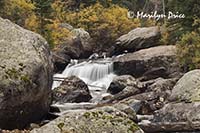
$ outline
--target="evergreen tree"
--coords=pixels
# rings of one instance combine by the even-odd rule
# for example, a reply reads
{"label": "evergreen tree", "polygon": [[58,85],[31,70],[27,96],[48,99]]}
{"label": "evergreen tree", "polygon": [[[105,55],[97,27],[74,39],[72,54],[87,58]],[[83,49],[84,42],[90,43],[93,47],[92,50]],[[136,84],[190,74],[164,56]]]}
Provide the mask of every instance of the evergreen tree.
{"label": "evergreen tree", "polygon": [[199,33],[200,22],[199,17],[200,19],[200,1],[198,0],[168,0],[167,9],[169,11],[177,12],[183,14],[185,14],[185,18],[183,19],[175,19],[169,20],[168,25],[167,24],[170,34],[169,40],[174,44],[181,38],[183,34],[194,31]]}
{"label": "evergreen tree", "polygon": [[45,35],[47,32],[45,26],[46,25],[50,23],[51,23],[51,18],[52,18],[51,14],[52,10],[51,5],[53,2],[53,0],[32,0],[35,5],[36,9],[35,7],[35,12],[39,20],[40,25],[39,29],[40,29],[39,33],[43,35]]}

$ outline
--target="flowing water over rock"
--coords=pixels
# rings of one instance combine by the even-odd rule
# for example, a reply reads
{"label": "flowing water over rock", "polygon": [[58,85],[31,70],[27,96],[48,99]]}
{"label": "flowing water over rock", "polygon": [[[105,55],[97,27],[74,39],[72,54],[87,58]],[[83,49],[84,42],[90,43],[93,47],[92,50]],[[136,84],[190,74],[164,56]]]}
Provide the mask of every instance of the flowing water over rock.
{"label": "flowing water over rock", "polygon": [[[95,102],[95,103],[102,99],[103,95],[107,94],[106,93],[106,91],[112,81],[112,80],[115,75],[113,71],[113,64],[111,58],[104,58],[106,59],[99,60],[95,60],[85,61],[81,63],[77,63],[77,61],[73,60],[71,62],[62,73],[63,74],[56,74],[55,73],[54,78],[64,78],[72,76],[76,76],[83,80],[88,86],[93,98],[91,101],[91,102]],[[53,89],[59,86],[62,83],[59,81],[54,81],[52,88]]]}

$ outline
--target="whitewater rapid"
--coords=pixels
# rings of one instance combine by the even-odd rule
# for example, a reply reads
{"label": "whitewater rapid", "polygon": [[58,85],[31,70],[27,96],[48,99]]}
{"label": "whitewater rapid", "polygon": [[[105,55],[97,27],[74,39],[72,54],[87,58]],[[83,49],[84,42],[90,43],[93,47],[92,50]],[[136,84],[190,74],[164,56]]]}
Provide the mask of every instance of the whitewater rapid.
{"label": "whitewater rapid", "polygon": [[[77,63],[77,61],[75,60],[70,61],[73,62],[67,66],[64,71],[60,74],[56,74],[55,73],[54,78],[66,78],[72,76],[77,76],[87,84],[93,98],[91,101],[94,102],[96,102],[100,100],[103,96],[104,95],[106,95],[106,91],[108,88],[113,79],[116,75],[114,73],[113,68],[113,64],[110,58],[108,58],[101,60],[89,61],[85,61],[81,63]],[[57,87],[61,84],[61,81],[54,81],[53,84],[52,89],[56,88]]]}

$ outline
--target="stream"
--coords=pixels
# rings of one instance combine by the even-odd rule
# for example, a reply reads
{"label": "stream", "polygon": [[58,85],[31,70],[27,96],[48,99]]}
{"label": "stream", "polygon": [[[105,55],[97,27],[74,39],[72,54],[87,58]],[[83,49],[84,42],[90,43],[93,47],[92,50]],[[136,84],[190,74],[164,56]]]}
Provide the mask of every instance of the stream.
{"label": "stream", "polygon": [[[71,60],[71,62],[65,69],[61,74],[56,74],[54,75],[54,79],[61,79],[66,78],[72,76],[77,76],[87,84],[89,89],[92,96],[92,98],[89,102],[77,103],[67,103],[61,104],[57,103],[51,106],[56,107],[58,107],[60,110],[62,112],[70,110],[78,109],[82,109],[95,105],[100,101],[101,101],[103,97],[109,95],[106,91],[108,88],[113,79],[116,75],[114,73],[113,69],[113,65],[112,58],[103,58],[105,59],[101,59],[84,61],[80,63],[79,64],[77,60]],[[60,81],[54,80],[52,87],[52,89],[53,89],[59,86],[62,82],[63,81]]]}

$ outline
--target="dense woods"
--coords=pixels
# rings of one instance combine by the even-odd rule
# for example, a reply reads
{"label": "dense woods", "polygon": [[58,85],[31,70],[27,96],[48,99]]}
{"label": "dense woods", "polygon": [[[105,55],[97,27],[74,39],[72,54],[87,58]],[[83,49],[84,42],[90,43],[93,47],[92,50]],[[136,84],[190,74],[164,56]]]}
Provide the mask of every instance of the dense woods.
{"label": "dense woods", "polygon": [[[179,57],[185,70],[193,69],[199,66],[200,62],[200,52],[198,48],[200,44],[199,40],[200,24],[200,0],[164,0],[160,1],[152,0],[85,0],[0,0],[0,16],[8,19],[25,28],[38,33],[45,37],[52,48],[56,48],[60,44],[64,43],[66,39],[72,36],[69,28],[63,28],[63,24],[68,24],[76,28],[82,28],[89,32],[99,50],[109,48],[110,48],[115,40],[122,35],[137,27],[158,25],[162,27],[163,31],[162,36],[161,43],[177,45],[179,49]],[[185,14],[186,18],[169,20],[166,19],[158,21],[144,19],[144,20],[135,18],[131,19],[127,17],[127,12],[130,10],[135,12],[138,11],[142,11],[146,12],[157,11],[161,13],[171,11],[177,12]],[[196,64],[191,66],[191,63]]]}

